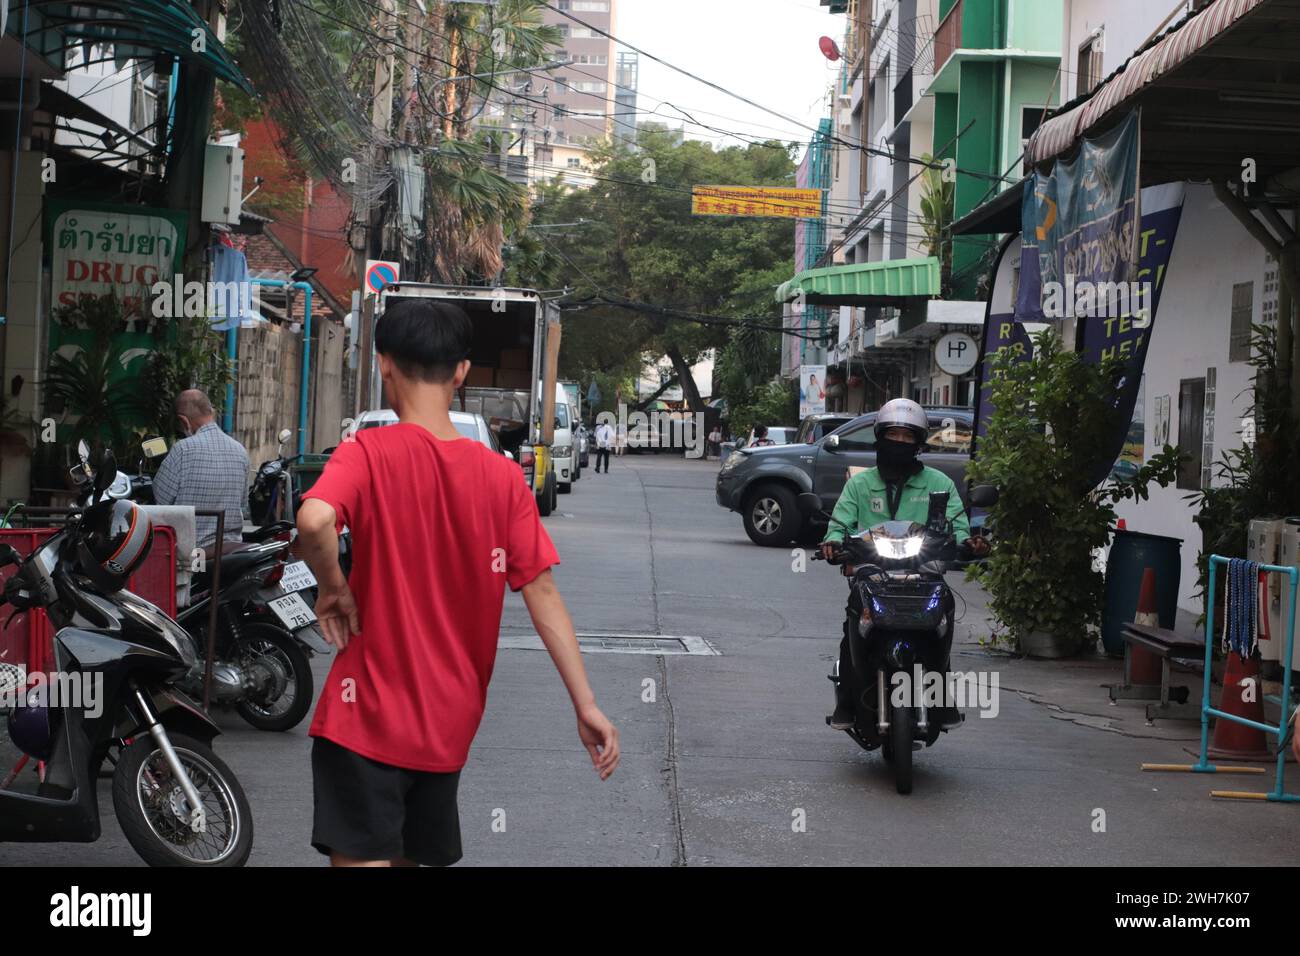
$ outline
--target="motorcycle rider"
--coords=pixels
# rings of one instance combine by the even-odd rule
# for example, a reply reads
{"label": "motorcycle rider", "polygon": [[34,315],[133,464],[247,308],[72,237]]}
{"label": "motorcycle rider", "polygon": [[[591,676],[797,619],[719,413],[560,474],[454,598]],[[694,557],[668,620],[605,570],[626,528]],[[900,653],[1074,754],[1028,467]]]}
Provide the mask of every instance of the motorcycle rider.
{"label": "motorcycle rider", "polygon": [[[925,466],[918,459],[929,434],[928,416],[917,402],[901,398],[888,401],[878,412],[874,428],[877,466],[858,473],[847,481],[832,514],[832,519],[821,546],[824,558],[830,559],[844,540],[846,529],[867,530],[890,520],[927,522],[930,493],[948,492],[947,517],[952,523],[958,546],[966,543],[976,558],[987,554],[989,544],[981,537],[972,537],[960,496],[952,480],[941,471]],[[847,730],[854,725],[855,704],[872,675],[858,674],[853,666],[847,629],[840,648],[839,682],[836,686],[836,706],[828,724],[835,730]],[[955,707],[940,707],[937,717],[944,726],[960,721]],[[946,673],[950,647],[943,648]]]}

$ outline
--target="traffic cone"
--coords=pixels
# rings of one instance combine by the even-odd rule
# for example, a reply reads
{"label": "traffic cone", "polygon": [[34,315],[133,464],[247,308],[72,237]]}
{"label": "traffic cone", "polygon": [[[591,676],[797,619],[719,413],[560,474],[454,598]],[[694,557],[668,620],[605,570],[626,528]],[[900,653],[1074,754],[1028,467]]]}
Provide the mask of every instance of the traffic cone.
{"label": "traffic cone", "polygon": [[[1259,664],[1253,655],[1245,660],[1234,650],[1228,653],[1223,680],[1223,689],[1217,710],[1259,722],[1265,723],[1262,701],[1263,692]],[[1214,759],[1251,760],[1270,761],[1276,757],[1268,750],[1264,731],[1218,717],[1215,724],[1213,743],[1207,754]]]}
{"label": "traffic cone", "polygon": [[[1132,643],[1129,648],[1130,658],[1130,683],[1136,685],[1158,685],[1161,681],[1161,663],[1159,658],[1151,651]],[[1146,567],[1143,572],[1138,605],[1134,620],[1134,624],[1158,628],[1159,624],[1156,602],[1156,580],[1154,568]]]}

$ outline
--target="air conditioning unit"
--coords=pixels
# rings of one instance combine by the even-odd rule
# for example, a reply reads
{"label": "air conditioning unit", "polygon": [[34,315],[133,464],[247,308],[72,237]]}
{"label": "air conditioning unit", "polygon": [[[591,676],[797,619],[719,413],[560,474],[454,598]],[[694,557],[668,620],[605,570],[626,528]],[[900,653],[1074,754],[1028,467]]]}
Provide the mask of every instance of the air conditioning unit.
{"label": "air conditioning unit", "polygon": [[842,93],[837,96],[837,104],[842,108],[848,109],[852,107],[852,94]]}

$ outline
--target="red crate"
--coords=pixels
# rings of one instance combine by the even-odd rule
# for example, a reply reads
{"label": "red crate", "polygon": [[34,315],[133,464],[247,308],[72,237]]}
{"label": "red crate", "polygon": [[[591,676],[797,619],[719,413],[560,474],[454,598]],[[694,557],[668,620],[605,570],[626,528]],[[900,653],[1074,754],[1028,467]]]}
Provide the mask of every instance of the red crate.
{"label": "red crate", "polygon": [[[0,664],[23,666],[28,673],[52,670],[52,627],[43,609],[33,609],[16,613],[7,605],[0,605]],[[171,617],[176,615],[176,538],[174,528],[154,525],[151,549],[143,564],[128,582],[128,589],[155,604]],[[32,529],[0,529],[0,543],[8,543],[25,557],[60,529],[56,528],[36,528]],[[0,571],[0,587],[15,571],[17,566],[9,566]]]}

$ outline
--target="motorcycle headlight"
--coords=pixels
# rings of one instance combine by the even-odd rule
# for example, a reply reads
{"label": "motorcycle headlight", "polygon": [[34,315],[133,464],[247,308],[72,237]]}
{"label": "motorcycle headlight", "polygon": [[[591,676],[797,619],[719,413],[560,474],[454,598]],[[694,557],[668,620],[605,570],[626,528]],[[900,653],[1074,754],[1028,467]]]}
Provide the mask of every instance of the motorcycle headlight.
{"label": "motorcycle headlight", "polygon": [[916,557],[921,551],[923,544],[923,537],[919,535],[914,535],[904,538],[898,538],[877,534],[872,537],[873,543],[878,553],[884,558],[903,559]]}

